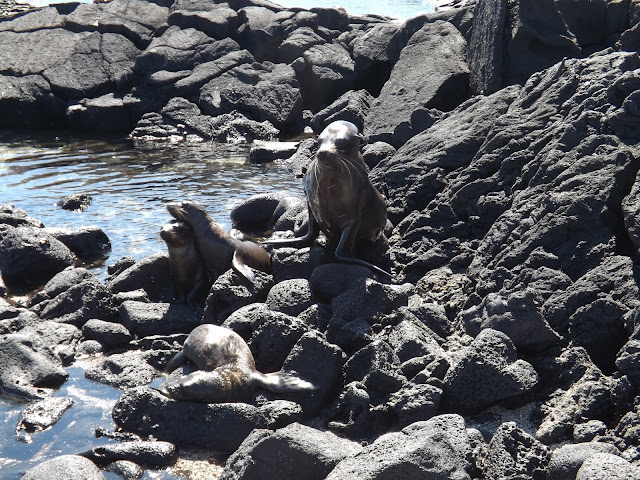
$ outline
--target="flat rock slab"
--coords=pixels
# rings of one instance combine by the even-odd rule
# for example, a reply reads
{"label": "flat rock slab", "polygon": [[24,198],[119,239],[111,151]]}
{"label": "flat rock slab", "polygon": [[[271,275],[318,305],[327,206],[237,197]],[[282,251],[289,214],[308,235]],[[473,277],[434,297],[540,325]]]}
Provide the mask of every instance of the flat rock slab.
{"label": "flat rock slab", "polygon": [[199,317],[185,304],[149,303],[127,300],[120,307],[120,316],[122,324],[132,333],[140,337],[155,335],[165,335],[175,333],[188,333],[199,324]]}

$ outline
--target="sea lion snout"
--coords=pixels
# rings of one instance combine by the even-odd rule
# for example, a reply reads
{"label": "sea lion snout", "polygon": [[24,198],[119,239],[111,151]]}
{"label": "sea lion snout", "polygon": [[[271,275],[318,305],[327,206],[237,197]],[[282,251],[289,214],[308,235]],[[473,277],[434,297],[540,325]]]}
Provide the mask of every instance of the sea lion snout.
{"label": "sea lion snout", "polygon": [[160,233],[160,237],[170,246],[178,247],[187,244],[193,240],[193,232],[190,226],[183,222],[177,221],[173,221],[162,226]]}
{"label": "sea lion snout", "polygon": [[347,156],[356,155],[359,149],[361,137],[356,126],[350,122],[341,120],[333,122],[324,129],[318,138],[318,145],[317,158],[321,160],[328,159],[332,156],[337,155],[345,155]]}

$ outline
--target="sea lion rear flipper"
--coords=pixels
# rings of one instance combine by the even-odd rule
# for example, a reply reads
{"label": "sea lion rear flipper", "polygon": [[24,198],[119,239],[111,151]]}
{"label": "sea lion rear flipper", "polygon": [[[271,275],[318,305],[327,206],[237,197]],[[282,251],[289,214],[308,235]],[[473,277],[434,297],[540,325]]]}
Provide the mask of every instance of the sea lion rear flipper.
{"label": "sea lion rear flipper", "polygon": [[393,275],[377,266],[358,258],[345,255],[344,250],[347,244],[352,243],[352,239],[349,236],[351,232],[352,225],[348,225],[343,231],[338,245],[335,252],[335,258],[338,260],[343,262],[357,264],[365,266],[376,272],[384,275],[393,279]]}
{"label": "sea lion rear flipper", "polygon": [[291,373],[280,370],[281,371],[265,374],[259,374],[259,378],[258,378],[260,386],[272,392],[276,393],[293,392],[293,391],[318,390],[317,386]]}
{"label": "sea lion rear flipper", "polygon": [[267,240],[260,242],[267,245],[288,246],[295,248],[307,246],[311,245],[318,235],[320,231],[319,227],[309,207],[308,212],[309,217],[308,222],[308,229],[304,236],[291,238]]}
{"label": "sea lion rear flipper", "polygon": [[254,274],[250,267],[247,266],[241,256],[238,255],[237,249],[234,253],[232,261],[232,266],[242,275],[248,280],[253,283],[255,278]]}

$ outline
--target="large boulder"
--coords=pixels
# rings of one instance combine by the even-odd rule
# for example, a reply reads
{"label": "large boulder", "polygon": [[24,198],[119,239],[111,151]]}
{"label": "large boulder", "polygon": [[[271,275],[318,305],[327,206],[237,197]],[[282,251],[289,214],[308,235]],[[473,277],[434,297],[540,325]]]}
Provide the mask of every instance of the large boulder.
{"label": "large boulder", "polygon": [[449,111],[454,108],[467,98],[469,77],[469,69],[465,62],[467,43],[457,29],[450,23],[440,21],[426,25],[412,36],[409,42],[402,52],[378,98],[373,102],[365,123],[365,133],[370,142],[383,141],[391,144],[398,148],[410,138],[429,126],[425,121],[425,109],[432,108]]}
{"label": "large boulder", "polygon": [[86,458],[76,455],[62,455],[42,462],[29,470],[22,476],[22,480],[49,480],[55,478],[63,478],[69,480],[104,480],[105,478],[96,465]]}

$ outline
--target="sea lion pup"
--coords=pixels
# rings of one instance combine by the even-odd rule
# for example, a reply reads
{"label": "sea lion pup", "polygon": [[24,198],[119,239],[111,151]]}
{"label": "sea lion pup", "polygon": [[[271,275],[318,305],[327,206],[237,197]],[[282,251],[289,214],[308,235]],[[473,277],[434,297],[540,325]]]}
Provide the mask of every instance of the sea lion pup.
{"label": "sea lion pup", "polygon": [[164,225],[160,231],[160,235],[167,245],[169,260],[175,291],[175,300],[180,303],[186,302],[194,311],[201,311],[203,302],[210,289],[210,285],[207,273],[194,241],[193,232],[190,226],[184,222],[174,221]]}
{"label": "sea lion pup", "polygon": [[340,238],[335,253],[335,258],[340,261],[362,265],[391,278],[391,274],[373,264],[352,256],[356,242],[362,239],[374,241],[381,235],[387,221],[385,199],[370,182],[366,165],[359,150],[361,137],[356,126],[348,121],[335,121],[326,127],[318,138],[319,149],[309,164],[303,182],[309,213],[309,227],[306,234],[299,238],[263,241],[263,244],[300,246],[311,244],[321,230],[329,237]]}
{"label": "sea lion pup", "polygon": [[259,387],[278,393],[316,389],[314,385],[290,373],[282,371],[264,374],[256,370],[253,356],[246,342],[235,332],[227,328],[209,324],[204,324],[195,328],[186,339],[182,351],[175,355],[166,365],[165,372],[172,372],[188,359],[201,369],[177,379],[169,379],[159,390],[168,397],[180,400],[202,401],[207,403],[228,402],[247,402]]}
{"label": "sea lion pup", "polygon": [[271,263],[269,255],[261,246],[253,242],[240,240],[233,238],[214,222],[201,205],[192,201],[184,201],[180,203],[170,203],[165,206],[170,214],[178,220],[189,224],[193,231],[195,244],[206,266],[211,284],[223,273],[233,266],[240,273],[252,283],[255,277],[251,267],[270,274],[271,268]]}

